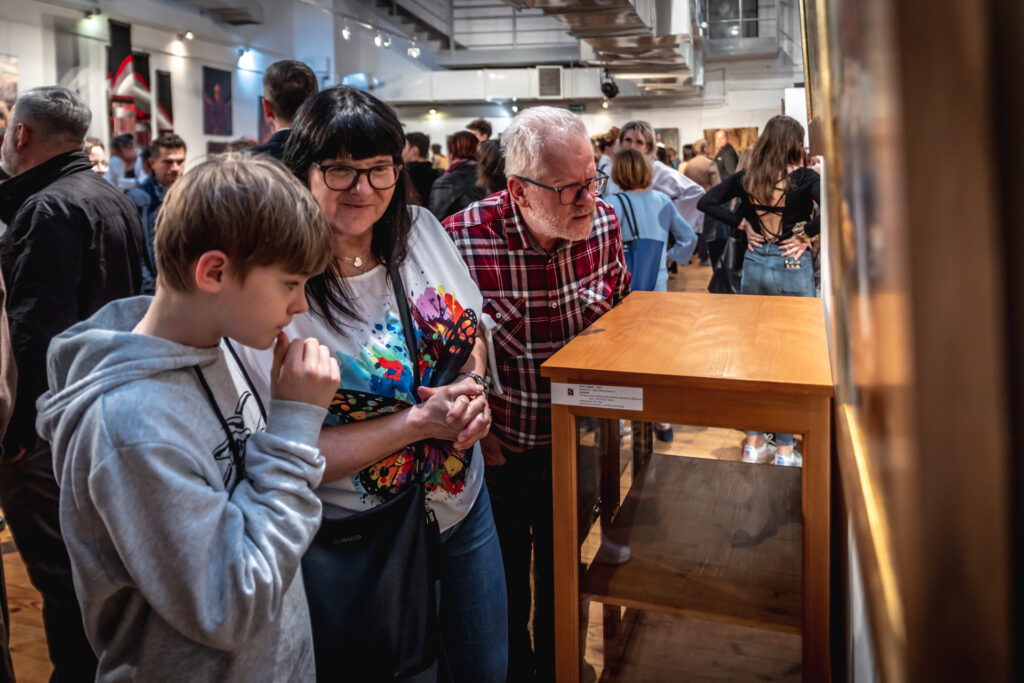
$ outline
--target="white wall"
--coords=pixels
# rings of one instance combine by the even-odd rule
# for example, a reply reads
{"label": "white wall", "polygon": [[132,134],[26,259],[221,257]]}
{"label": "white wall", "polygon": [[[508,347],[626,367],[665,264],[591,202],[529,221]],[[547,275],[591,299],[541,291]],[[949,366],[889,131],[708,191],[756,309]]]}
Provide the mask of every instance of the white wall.
{"label": "white wall", "polygon": [[[263,68],[280,58],[297,58],[309,64],[322,79],[321,85],[334,85],[347,73],[366,72],[386,85],[378,92],[398,97],[387,88],[388,83],[417,83],[408,76],[429,68],[430,59],[412,60],[405,55],[406,42],[396,39],[391,51],[374,47],[373,33],[350,22],[353,37],[347,42],[339,37],[344,20],[337,15],[299,2],[263,2],[264,24],[235,28],[221,25],[185,6],[152,0],[105,0],[103,16],[85,21],[80,10],[29,0],[0,1],[0,53],[17,55],[20,65],[19,90],[61,82],[80,91],[95,112],[91,134],[108,140],[106,77],[107,16],[131,23],[133,49],[150,53],[151,69],[171,72],[176,132],[186,140],[193,160],[205,153],[207,141],[258,135],[257,107]],[[583,118],[593,136],[632,119],[645,119],[657,128],[679,128],[680,142],[695,140],[705,128],[749,126],[761,127],[768,118],[780,112],[785,88],[802,79],[802,74],[768,62],[761,64],[709,66],[704,98],[690,106],[640,107],[627,104],[620,96],[607,111],[599,108],[599,101],[589,100]],[[481,104],[448,107],[438,104],[438,115],[427,116],[428,106],[397,106],[407,130],[421,130],[438,143],[476,117],[487,117],[498,134],[506,128],[512,116],[509,105]],[[202,133],[202,69],[204,65],[233,71],[233,132],[231,136],[207,136]],[[77,74],[56,74],[55,37],[59,31],[75,34],[81,68]],[[330,4],[335,11],[367,18],[368,9],[356,0],[336,0]],[[188,29],[196,33],[194,41],[178,41],[176,35]],[[242,45],[254,48],[240,59],[236,50]]]}
{"label": "white wall", "polygon": [[[647,120],[654,128],[678,128],[680,144],[687,144],[702,136],[704,129],[756,126],[760,130],[769,118],[782,112],[783,88],[759,90],[738,90],[728,93],[723,101],[692,106],[650,107],[632,107],[618,104],[613,100],[609,109],[601,109],[599,104],[589,103],[581,116],[591,136],[602,134],[614,126],[620,127],[628,121],[636,119]],[[506,105],[447,107],[436,105],[437,115],[428,115],[427,106],[398,108],[400,117],[407,130],[424,132],[431,137],[431,142],[443,145],[448,136],[464,128],[473,119],[483,116],[492,126],[495,138],[508,126],[513,115]]]}

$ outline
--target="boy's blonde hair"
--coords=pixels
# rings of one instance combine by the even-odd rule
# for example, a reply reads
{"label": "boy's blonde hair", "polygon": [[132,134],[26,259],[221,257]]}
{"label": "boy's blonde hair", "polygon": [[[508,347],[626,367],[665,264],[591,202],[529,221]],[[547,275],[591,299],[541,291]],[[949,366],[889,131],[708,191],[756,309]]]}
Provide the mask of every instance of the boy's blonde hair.
{"label": "boy's blonde hair", "polygon": [[267,156],[232,154],[210,156],[187,172],[172,185],[162,205],[155,227],[154,245],[159,284],[180,291],[190,291],[194,286],[195,263],[204,252],[222,250],[230,259],[231,275],[243,283],[251,268],[273,265],[295,275],[314,275],[322,272],[332,258],[332,233],[330,225],[312,194],[281,164]]}

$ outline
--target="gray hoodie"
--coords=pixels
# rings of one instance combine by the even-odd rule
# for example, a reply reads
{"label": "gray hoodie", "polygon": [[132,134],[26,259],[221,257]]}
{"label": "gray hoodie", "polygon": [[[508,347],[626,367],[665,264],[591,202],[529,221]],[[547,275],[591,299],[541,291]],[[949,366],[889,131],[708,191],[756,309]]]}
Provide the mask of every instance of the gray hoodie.
{"label": "gray hoodie", "polygon": [[[98,681],[311,681],[314,677],[311,633],[299,562],[319,525],[322,505],[313,491],[323,474],[323,460],[315,444],[326,410],[309,404],[275,400],[270,403],[265,432],[258,401],[225,348],[196,348],[131,332],[150,304],[148,296],[111,302],[93,316],[54,338],[48,351],[48,390],[38,401],[37,430],[53,447],[55,473],[60,487],[60,519],[87,634],[99,658]],[[200,366],[225,419],[226,430],[211,405],[192,366]],[[227,432],[241,451],[241,461],[232,455]]]}

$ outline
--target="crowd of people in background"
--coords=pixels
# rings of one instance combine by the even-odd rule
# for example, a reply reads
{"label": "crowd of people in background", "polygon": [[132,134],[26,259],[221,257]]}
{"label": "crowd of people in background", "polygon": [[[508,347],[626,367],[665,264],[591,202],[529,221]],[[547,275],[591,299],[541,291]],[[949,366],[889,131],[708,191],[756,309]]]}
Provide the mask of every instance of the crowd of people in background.
{"label": "crowd of people in background", "polygon": [[[29,89],[15,103],[2,144],[0,278],[0,501],[31,580],[42,595],[47,644],[57,680],[357,680],[552,681],[554,668],[550,392],[539,366],[633,290],[667,291],[671,264],[710,263],[724,240],[744,239],[740,294],[813,296],[820,178],[808,165],[802,125],[782,115],[768,121],[755,145],[738,153],[724,129],[677,150],[661,145],[650,123],[634,119],[592,138],[578,115],[550,106],[523,108],[496,140],[491,124],[480,118],[439,144],[403,127],[391,107],[366,92],[341,86],[320,91],[308,65],[285,59],[264,72],[264,107],[275,132],[266,144],[244,144],[190,165],[185,140],[168,131],[140,151],[129,134],[104,142],[86,135],[93,115],[80,96],[60,86]],[[792,435],[748,433],[743,460],[800,466]],[[386,557],[426,563],[420,575],[381,582]],[[609,547],[602,561],[628,562],[628,549]],[[0,643],[0,674],[12,671],[6,643]],[[383,553],[343,546],[357,537]],[[671,425],[656,425],[658,439],[672,441]]]}

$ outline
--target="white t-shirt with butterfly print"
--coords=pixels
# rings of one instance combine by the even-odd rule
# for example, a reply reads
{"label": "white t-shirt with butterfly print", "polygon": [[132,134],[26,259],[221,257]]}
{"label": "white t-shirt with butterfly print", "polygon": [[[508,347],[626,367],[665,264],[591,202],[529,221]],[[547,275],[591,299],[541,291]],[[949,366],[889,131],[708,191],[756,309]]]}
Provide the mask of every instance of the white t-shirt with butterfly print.
{"label": "white t-shirt with butterfly print", "polygon": [[[312,310],[296,316],[285,331],[289,338],[315,337],[331,350],[341,369],[341,384],[324,424],[330,426],[379,416],[412,405],[412,373],[401,318],[386,268],[381,266],[345,280],[349,301],[353,302],[361,320],[346,320],[341,334]],[[481,311],[482,297],[461,257],[445,231],[432,214],[421,207],[411,207],[413,220],[407,257],[400,270],[417,334],[422,384],[427,385],[439,357],[444,359],[449,344],[473,343],[471,323]],[[482,485],[484,465],[478,443],[470,453],[456,453],[449,442],[427,442],[424,476],[428,504],[435,514],[442,532],[455,525],[469,513]],[[378,505],[407,478],[416,474],[410,451],[392,455],[354,475],[323,484],[316,490],[324,504],[324,518],[342,518]],[[269,373],[273,353],[240,347],[239,352],[261,394],[269,397]]]}

